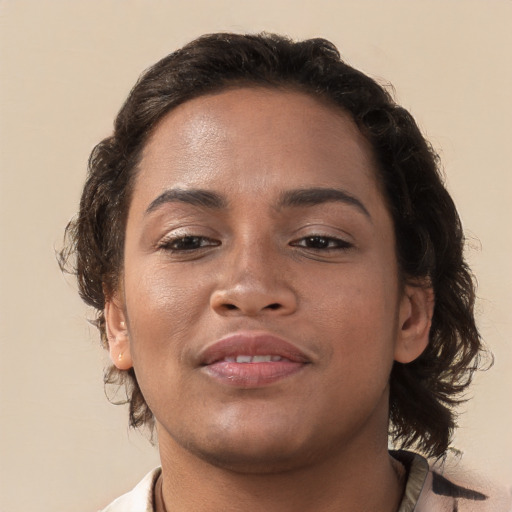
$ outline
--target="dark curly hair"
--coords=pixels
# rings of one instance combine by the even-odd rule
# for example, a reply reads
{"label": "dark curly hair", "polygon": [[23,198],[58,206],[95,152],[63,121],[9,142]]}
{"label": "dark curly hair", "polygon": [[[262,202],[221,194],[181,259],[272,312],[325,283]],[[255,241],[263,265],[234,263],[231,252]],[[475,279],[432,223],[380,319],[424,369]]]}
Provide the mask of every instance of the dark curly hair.
{"label": "dark curly hair", "polygon": [[[246,35],[222,33],[202,36],[161,60],[144,73],[133,88],[115,120],[114,133],[99,143],[92,152],[78,215],[66,228],[67,242],[60,256],[62,266],[76,273],[81,297],[98,311],[96,321],[104,347],[108,345],[103,311],[106,300],[116,289],[123,267],[123,250],[127,212],[138,161],[145,143],[157,123],[176,106],[193,98],[234,87],[257,86],[297,90],[322,99],[350,114],[373,149],[384,194],[394,222],[399,267],[406,282],[428,282],[434,289],[435,305],[428,347],[419,358],[408,364],[394,363],[390,381],[390,434],[395,442],[403,447],[414,446],[430,456],[441,456],[448,448],[455,424],[454,407],[464,399],[464,392],[479,364],[482,347],[473,312],[475,292],[472,276],[463,258],[464,235],[455,206],[442,181],[437,156],[421,133],[411,115],[396,103],[385,87],[342,61],[336,46],[322,38],[297,42],[272,34]],[[126,384],[131,426],[152,425],[153,417],[142,395],[133,370],[121,371],[112,366],[105,374],[105,384]]]}

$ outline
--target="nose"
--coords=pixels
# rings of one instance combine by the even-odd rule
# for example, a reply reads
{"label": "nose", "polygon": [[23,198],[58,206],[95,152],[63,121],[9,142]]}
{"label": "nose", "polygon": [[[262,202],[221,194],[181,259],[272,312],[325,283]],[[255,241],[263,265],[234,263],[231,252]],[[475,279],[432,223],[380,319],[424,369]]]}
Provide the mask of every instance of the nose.
{"label": "nose", "polygon": [[235,253],[225,264],[224,269],[220,274],[218,283],[210,298],[210,305],[217,314],[224,316],[249,316],[254,317],[262,315],[290,315],[297,309],[297,296],[292,284],[290,276],[283,257],[253,248]]}

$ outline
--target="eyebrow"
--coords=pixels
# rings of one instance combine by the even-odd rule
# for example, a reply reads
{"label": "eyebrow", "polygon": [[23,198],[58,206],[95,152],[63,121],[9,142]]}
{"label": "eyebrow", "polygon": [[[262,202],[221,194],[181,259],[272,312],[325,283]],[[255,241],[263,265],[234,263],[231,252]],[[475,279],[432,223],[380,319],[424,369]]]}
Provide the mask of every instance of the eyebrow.
{"label": "eyebrow", "polygon": [[148,214],[155,210],[164,204],[168,203],[179,202],[207,208],[210,209],[218,209],[225,208],[227,204],[226,200],[220,195],[214,192],[198,189],[171,189],[164,192],[151,202],[145,213]]}
{"label": "eyebrow", "polygon": [[[283,192],[277,204],[278,208],[303,207],[307,207],[314,206],[329,202],[339,202],[357,207],[356,208],[371,220],[371,217],[367,209],[361,201],[346,191],[339,189],[317,187],[319,188],[312,188],[291,190]],[[222,209],[227,207],[227,200],[221,195],[215,192],[199,189],[171,189],[165,191],[152,201],[144,213],[148,214],[157,209],[164,204],[168,203],[179,202],[211,209]]]}
{"label": "eyebrow", "polygon": [[278,204],[279,207],[303,207],[314,206],[329,202],[339,202],[357,207],[356,208],[371,220],[371,216],[369,212],[362,202],[357,198],[344,190],[331,188],[307,188],[287,191],[283,193]]}

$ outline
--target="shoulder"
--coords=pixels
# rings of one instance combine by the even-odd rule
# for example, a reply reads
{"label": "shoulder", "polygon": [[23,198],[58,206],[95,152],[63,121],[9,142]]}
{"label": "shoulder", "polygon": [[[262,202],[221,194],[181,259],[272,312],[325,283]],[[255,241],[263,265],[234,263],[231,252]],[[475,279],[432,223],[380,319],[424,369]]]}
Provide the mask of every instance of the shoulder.
{"label": "shoulder", "polygon": [[408,470],[408,478],[404,498],[399,512],[497,512],[512,512],[512,498],[509,490],[491,482],[484,477],[469,471],[458,463],[449,460],[429,465],[423,457],[409,452],[398,452],[392,454],[405,465]]}
{"label": "shoulder", "polygon": [[154,512],[153,497],[153,488],[161,472],[161,468],[156,468],[149,473],[129,492],[121,496],[99,512]]}

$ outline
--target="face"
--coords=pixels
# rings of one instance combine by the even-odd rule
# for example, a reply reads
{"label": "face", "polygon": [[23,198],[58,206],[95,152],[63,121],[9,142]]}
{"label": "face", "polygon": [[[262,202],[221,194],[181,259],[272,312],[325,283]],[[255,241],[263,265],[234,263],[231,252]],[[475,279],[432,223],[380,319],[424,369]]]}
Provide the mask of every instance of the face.
{"label": "face", "polygon": [[275,470],[310,463],[334,452],[387,440],[388,381],[393,359],[414,358],[420,349],[406,340],[414,318],[414,302],[407,288],[399,284],[393,224],[378,184],[370,148],[351,119],[340,110],[302,93],[245,87],[195,99],[176,108],[160,122],[146,146],[136,176],[127,223],[122,286],[106,310],[113,359],[124,370],[133,364],[141,390],[156,418],[161,450],[185,449],[190,454],[217,465],[234,469]]}

